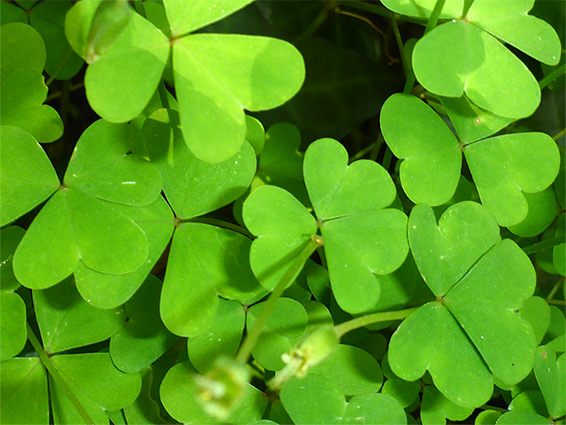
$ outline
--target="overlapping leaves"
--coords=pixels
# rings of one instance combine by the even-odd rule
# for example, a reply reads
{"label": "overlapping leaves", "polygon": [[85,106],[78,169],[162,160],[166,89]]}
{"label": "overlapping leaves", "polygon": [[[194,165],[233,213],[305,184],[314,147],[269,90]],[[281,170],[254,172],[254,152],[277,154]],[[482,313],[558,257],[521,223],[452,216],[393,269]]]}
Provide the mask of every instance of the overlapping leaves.
{"label": "overlapping leaves", "polygon": [[299,252],[305,247],[320,227],[323,238],[330,276],[335,297],[344,310],[355,313],[366,311],[376,305],[380,294],[379,280],[376,276],[392,272],[402,264],[407,252],[405,231],[406,217],[400,210],[384,209],[395,199],[395,188],[387,172],[377,163],[364,160],[347,165],[348,158],[346,150],[337,142],[331,139],[321,139],[312,143],[305,154],[304,167],[305,182],[318,222],[297,199],[282,189],[272,186],[261,187],[251,194],[244,204],[243,217],[250,231],[259,237],[253,242],[250,257],[252,270],[262,285],[268,289],[273,289]]}
{"label": "overlapping leaves", "polygon": [[[381,124],[384,138],[395,155],[403,160],[400,169],[401,184],[410,199],[416,203],[426,203],[433,206],[447,202],[454,193],[458,183],[461,166],[461,149],[466,159],[483,204],[494,214],[499,224],[503,226],[512,226],[524,220],[528,212],[528,203],[523,193],[537,193],[548,187],[558,175],[560,158],[557,146],[550,136],[543,133],[518,133],[486,138],[501,128],[496,124],[486,126],[472,137],[464,131],[468,138],[460,143],[436,113],[419,99],[408,95],[396,94],[389,98],[381,111]],[[542,168],[537,164],[546,164]]]}
{"label": "overlapping leaves", "polygon": [[436,301],[425,304],[404,321],[393,336],[390,343],[389,360],[393,372],[404,379],[411,381],[419,378],[428,370],[436,386],[446,398],[461,406],[476,407],[484,403],[491,397],[494,379],[507,385],[514,385],[527,376],[533,365],[536,342],[531,325],[515,313],[533,293],[536,280],[534,270],[527,256],[513,241],[500,239],[497,223],[487,210],[473,202],[461,202],[447,209],[436,226],[434,215],[430,207],[419,205],[414,208],[409,219],[409,240],[415,261],[428,286],[437,297]]}
{"label": "overlapping leaves", "polygon": [[[23,285],[35,289],[47,288],[57,283],[75,271],[81,262],[90,269],[107,274],[125,274],[137,270],[148,258],[148,241],[145,232],[127,215],[115,208],[115,204],[141,206],[149,204],[158,198],[161,188],[161,179],[156,169],[150,164],[134,155],[129,155],[132,135],[130,126],[110,124],[104,121],[97,121],[84,132],[78,142],[64,178],[64,184],[58,188],[53,184],[50,191],[55,193],[39,213],[27,231],[14,256],[14,270],[17,278]],[[20,158],[15,158],[4,171],[14,180],[23,174],[30,163],[22,163]],[[3,143],[17,144],[12,140],[6,142],[3,138]],[[36,205],[42,198],[35,198]],[[50,169],[45,163],[43,168]]]}
{"label": "overlapping leaves", "polygon": [[[528,14],[534,4],[534,0],[502,1],[474,0],[464,16],[464,0],[448,0],[442,9],[440,18],[453,20],[439,26],[416,43],[412,58],[413,66],[417,79],[427,90],[442,96],[459,97],[464,94],[478,106],[503,117],[517,119],[532,115],[540,101],[540,90],[534,77],[525,65],[499,41],[509,44],[547,65],[555,65],[559,62],[561,46],[559,38],[552,26],[542,20]],[[437,2],[432,0],[383,0],[384,5],[395,12],[419,18],[429,18]]]}
{"label": "overlapping leaves", "polygon": [[[301,55],[293,46],[283,41],[271,38],[224,34],[187,34],[227,16],[252,1],[228,2],[217,2],[212,6],[206,1],[201,0],[188,3],[174,0],[163,3],[172,35],[171,41],[149,21],[132,11],[127,26],[116,34],[106,53],[89,66],[85,78],[87,96],[93,109],[110,122],[125,122],[139,115],[147,105],[156,90],[172,48],[172,65],[184,139],[196,157],[214,163],[225,161],[239,151],[245,139],[246,129],[244,109],[256,111],[273,108],[283,103],[295,94],[303,82],[305,70]],[[67,16],[66,31],[75,52],[84,57],[88,48],[88,37],[91,24],[100,2],[83,2],[76,4]]]}
{"label": "overlapping leaves", "polygon": [[143,128],[145,148],[149,157],[163,176],[163,190],[178,219],[178,224],[173,237],[161,298],[160,310],[163,321],[170,331],[181,336],[196,336],[211,326],[216,315],[218,304],[218,294],[228,299],[244,301],[263,291],[250,271],[248,259],[250,240],[238,232],[206,223],[191,222],[197,217],[215,210],[235,200],[246,190],[254,175],[256,164],[254,149],[246,142],[236,155],[224,162],[212,164],[197,159],[183,142],[177,111],[161,109],[153,113],[145,122]]}
{"label": "overlapping leaves", "polygon": [[0,124],[20,127],[30,133],[41,143],[51,142],[61,137],[63,130],[63,124],[57,112],[51,107],[43,104],[46,99],[48,90],[42,74],[46,61],[46,51],[45,44],[40,34],[33,28],[26,24],[17,22],[0,26],[1,47],[0,70],[1,88],[2,94],[0,104],[1,111]]}

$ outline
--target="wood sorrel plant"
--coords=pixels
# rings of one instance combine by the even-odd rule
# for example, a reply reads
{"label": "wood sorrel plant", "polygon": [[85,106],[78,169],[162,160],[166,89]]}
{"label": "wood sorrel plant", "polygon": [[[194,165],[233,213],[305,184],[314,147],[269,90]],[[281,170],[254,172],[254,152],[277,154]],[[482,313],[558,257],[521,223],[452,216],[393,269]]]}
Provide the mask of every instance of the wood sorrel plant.
{"label": "wood sorrel plant", "polygon": [[376,1],[126,0],[37,1],[13,0],[0,2],[1,153],[0,220],[1,357],[0,422],[8,424],[160,424],[164,423],[307,424],[433,424],[453,422],[484,424],[564,424],[566,414],[564,101],[564,2],[539,0],[385,0]]}

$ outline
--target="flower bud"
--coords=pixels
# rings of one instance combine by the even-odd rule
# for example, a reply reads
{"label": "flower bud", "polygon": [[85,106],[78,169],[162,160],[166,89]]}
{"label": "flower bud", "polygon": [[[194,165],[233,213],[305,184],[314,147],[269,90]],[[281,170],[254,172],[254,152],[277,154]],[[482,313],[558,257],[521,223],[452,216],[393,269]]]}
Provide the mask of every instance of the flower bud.
{"label": "flower bud", "polygon": [[308,372],[308,369],[318,364],[326,359],[335,351],[339,344],[339,339],[332,325],[324,325],[312,329],[296,346],[291,349],[289,353],[283,354],[282,359],[286,366],[269,383],[270,388],[274,390],[282,388],[284,384],[294,376],[301,378],[305,377]]}
{"label": "flower bud", "polygon": [[197,399],[204,411],[210,415],[219,419],[226,419],[243,398],[250,379],[250,374],[247,367],[233,359],[226,357],[219,357],[215,362],[212,368],[205,374],[196,376],[195,380],[198,390],[198,395]]}

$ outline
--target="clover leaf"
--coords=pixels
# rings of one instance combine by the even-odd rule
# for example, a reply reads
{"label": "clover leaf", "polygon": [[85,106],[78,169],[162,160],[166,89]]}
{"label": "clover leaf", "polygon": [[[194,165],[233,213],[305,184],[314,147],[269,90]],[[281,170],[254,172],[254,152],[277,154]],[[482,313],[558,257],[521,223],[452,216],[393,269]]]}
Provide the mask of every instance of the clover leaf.
{"label": "clover leaf", "polygon": [[198,160],[184,142],[180,128],[178,113],[174,110],[160,109],[149,116],[142,128],[145,151],[162,176],[164,193],[177,217],[178,224],[174,234],[161,296],[161,316],[164,323],[171,332],[183,336],[197,336],[213,324],[218,305],[218,295],[243,302],[263,291],[250,270],[247,258],[251,242],[244,236],[234,231],[208,224],[190,222],[198,216],[215,210],[235,200],[247,189],[255,173],[256,160],[253,148],[246,141],[237,154],[224,162],[213,164]]}
{"label": "clover leaf", "polygon": [[14,256],[14,270],[18,279],[25,286],[35,289],[42,289],[52,286],[77,270],[80,261],[93,270],[111,274],[129,273],[139,268],[148,258],[148,243],[146,234],[134,221],[113,207],[113,203],[132,205],[146,205],[158,198],[161,188],[161,179],[156,169],[150,164],[134,155],[129,155],[132,133],[128,125],[115,125],[100,120],[91,125],[83,134],[78,142],[64,178],[64,182],[39,213],[24,236]]}
{"label": "clover leaf", "polygon": [[68,278],[56,286],[46,289],[33,291],[33,302],[36,316],[45,350],[49,353],[55,353],[74,348],[88,345],[105,340],[120,330],[126,318],[123,309],[98,309],[88,304],[77,291],[72,280]]}
{"label": "clover leaf", "polygon": [[289,99],[299,90],[305,75],[304,64],[300,53],[289,43],[276,39],[265,37],[225,34],[195,34],[175,40],[173,47],[173,63],[180,115],[184,139],[196,157],[209,162],[221,162],[233,156],[240,148],[244,140],[246,132],[245,116],[243,110],[257,111],[274,108]]}
{"label": "clover leaf", "polygon": [[322,233],[333,292],[340,306],[351,313],[366,311],[377,304],[380,292],[379,281],[375,276],[390,273],[399,267],[405,258],[407,250],[405,231],[406,217],[401,211],[393,209],[383,209],[395,199],[395,187],[387,172],[377,163],[366,160],[357,161],[348,166],[348,155],[343,146],[333,139],[321,139],[312,143],[305,153],[304,172],[306,187],[318,218],[318,222],[292,195],[280,188],[267,186],[261,187],[251,194],[244,204],[243,215],[246,224],[252,233],[259,236],[253,243],[250,258],[252,270],[262,285],[268,289],[273,289],[294,258],[310,240],[319,227]]}
{"label": "clover leaf", "polygon": [[473,410],[472,408],[459,406],[446,398],[435,388],[432,386],[426,386],[423,390],[423,394],[420,414],[421,420],[423,425],[429,425],[446,424],[446,419],[449,419],[453,421],[463,421],[469,417]]}
{"label": "clover leaf", "polygon": [[539,346],[535,356],[534,369],[534,373],[538,384],[540,388],[545,401],[548,412],[552,418],[558,418],[566,414],[566,407],[563,401],[566,394],[566,362],[566,355],[563,354],[557,358],[555,351],[550,346]]}
{"label": "clover leaf", "polygon": [[47,96],[47,87],[42,74],[46,59],[45,45],[41,36],[33,27],[23,23],[11,23],[4,25],[0,28],[1,46],[1,59],[2,64],[0,71],[2,96],[0,106],[3,112],[0,120],[0,124],[17,126],[29,132],[40,142],[44,143],[56,140],[63,134],[63,124],[58,114],[51,106],[43,105]]}
{"label": "clover leaf", "polygon": [[[479,205],[471,202],[461,202],[447,209],[436,226],[432,209],[421,204],[414,208],[409,219],[409,242],[418,267],[431,290],[438,296],[436,301],[425,304],[403,322],[390,341],[389,362],[394,373],[404,379],[411,381],[421,377],[427,369],[440,392],[452,402],[465,407],[476,407],[486,402],[491,396],[494,379],[507,385],[513,385],[525,378],[532,368],[536,343],[531,325],[515,313],[534,292],[535,274],[531,263],[522,250],[511,240],[500,241],[495,220]],[[428,244],[428,238],[434,238],[432,253]],[[468,237],[451,236],[455,230]],[[455,256],[450,252],[454,249],[461,254]],[[481,235],[472,235],[476,231]]]}
{"label": "clover leaf", "polygon": [[[440,18],[453,20],[437,26],[416,43],[412,57],[412,63],[416,77],[426,89],[438,95],[457,98],[464,94],[478,106],[503,117],[517,119],[531,115],[540,103],[540,90],[534,77],[525,65],[497,39],[509,44],[540,61],[554,66],[559,62],[561,48],[559,36],[549,23],[528,14],[535,0],[523,0],[516,2],[492,2],[488,0],[473,1],[464,18],[465,1],[459,0],[446,2],[441,9]],[[437,2],[430,0],[407,1],[403,0],[385,0],[384,5],[396,12],[419,18],[429,18]]]}
{"label": "clover leaf", "polygon": [[[10,359],[2,362],[2,378],[0,381],[0,389],[3,395],[2,400],[2,408],[0,411],[0,419],[2,423],[14,423],[45,424],[49,424],[49,400],[46,370],[42,366],[38,357],[24,357]],[[22,399],[27,401],[26,408],[22,408]]]}
{"label": "clover leaf", "polygon": [[49,197],[59,186],[59,180],[46,154],[33,136],[20,128],[12,126],[0,126],[0,133],[2,154],[0,160],[2,198],[1,202],[0,225],[4,226],[18,218],[32,209]]}
{"label": "clover leaf", "polygon": [[[499,224],[503,226],[512,226],[524,220],[528,212],[528,204],[523,193],[537,193],[548,187],[558,175],[560,159],[556,143],[545,133],[518,133],[486,138],[472,143],[460,144],[443,122],[429,107],[417,98],[403,94],[397,94],[390,97],[383,106],[380,119],[384,138],[395,155],[403,160],[400,170],[401,183],[408,197],[416,203],[426,203],[433,206],[449,201],[457,187],[461,165],[461,157],[457,150],[463,151],[483,204],[495,215]],[[534,157],[547,165],[542,169],[533,162]],[[405,125],[406,114],[410,115],[413,125]]]}
{"label": "clover leaf", "polygon": [[163,197],[159,196],[153,203],[138,207],[126,205],[114,204],[113,208],[134,222],[146,234],[149,246],[147,259],[139,268],[132,272],[118,275],[104,273],[91,269],[81,262],[74,274],[78,291],[87,302],[96,307],[108,309],[120,306],[129,299],[142,284],[159,259],[169,243],[174,229],[174,219],[171,209]]}
{"label": "clover leaf", "polygon": [[377,424],[381,425],[392,424],[407,424],[406,413],[396,399],[388,395],[379,393],[367,393],[356,395],[346,402],[344,395],[339,391],[330,378],[310,372],[304,379],[294,378],[282,389],[280,394],[281,400],[287,412],[294,423],[330,424]]}
{"label": "clover leaf", "polygon": [[151,274],[131,299],[125,303],[125,310],[128,320],[120,330],[112,335],[109,349],[113,363],[121,370],[128,373],[138,372],[155,361],[173,345],[177,338],[166,329],[159,316],[159,298],[161,287],[161,281]]}

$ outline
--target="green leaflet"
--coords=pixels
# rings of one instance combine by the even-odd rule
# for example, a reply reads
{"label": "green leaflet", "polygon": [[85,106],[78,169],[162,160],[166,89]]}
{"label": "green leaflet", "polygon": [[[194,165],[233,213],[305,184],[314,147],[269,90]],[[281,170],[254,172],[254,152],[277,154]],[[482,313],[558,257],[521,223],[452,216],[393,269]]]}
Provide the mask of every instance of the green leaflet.
{"label": "green leaflet", "polygon": [[218,0],[213,3],[205,1],[199,0],[188,2],[181,0],[165,0],[164,4],[171,31],[177,37],[194,31],[219,20],[223,19],[254,1],[255,0]]}
{"label": "green leaflet", "polygon": [[19,128],[11,126],[0,126],[1,150],[2,154],[0,159],[1,179],[0,189],[2,193],[0,225],[4,226],[26,213],[49,197],[59,186],[59,180],[51,164],[44,151],[31,134]]}
{"label": "green leaflet", "polygon": [[[401,211],[393,209],[382,209],[392,202],[395,196],[395,188],[387,172],[378,164],[368,161],[358,161],[348,166],[348,154],[341,145],[332,139],[320,139],[309,146],[305,155],[304,170],[306,187],[318,218],[317,223],[300,202],[283,189],[268,186],[259,188],[250,195],[244,204],[242,217],[252,233],[259,236],[252,244],[250,262],[255,275],[265,288],[273,289],[294,258],[316,232],[317,226],[321,229],[329,266],[330,279],[336,299],[343,309],[352,313],[367,311],[376,305],[380,293],[379,282],[375,275],[387,274],[398,268],[405,258],[407,250],[405,231],[406,227],[406,217]],[[351,281],[356,281],[356,287],[352,286]]]}
{"label": "green leaflet", "polygon": [[138,269],[148,258],[148,242],[146,234],[132,219],[121,213],[106,200],[128,205],[144,205],[156,200],[161,189],[161,179],[153,165],[129,153],[131,134],[128,125],[114,125],[101,120],[94,123],[81,136],[75,149],[76,155],[71,160],[64,178],[65,182],[39,213],[28,230],[14,257],[14,273],[24,285],[34,289],[43,289],[53,285],[75,271],[81,261],[88,267],[99,272],[111,274],[126,274]]}
{"label": "green leaflet", "polygon": [[[403,160],[400,169],[401,183],[408,197],[415,203],[424,203],[434,206],[447,202],[455,192],[458,183],[461,165],[461,156],[457,150],[463,151],[482,202],[495,216],[500,226],[512,226],[522,222],[528,215],[528,205],[525,195],[539,192],[547,188],[554,180],[558,174],[560,159],[556,144],[549,136],[543,133],[517,133],[487,138],[466,144],[459,144],[451,132],[431,108],[415,97],[403,94],[395,94],[387,100],[381,112],[380,122],[385,139],[394,154]],[[489,127],[469,140],[492,133]],[[457,126],[457,130],[462,128],[466,137],[470,137],[465,127]],[[546,165],[542,169],[536,165],[539,160]],[[407,114],[414,123],[407,125]]]}
{"label": "green leaflet", "polygon": [[518,119],[531,115],[540,103],[540,89],[536,80],[525,65],[495,38],[471,23],[455,20],[437,27],[416,43],[413,55],[413,66],[417,79],[428,90],[441,96],[458,97],[465,93],[470,100],[480,107],[501,116]]}
{"label": "green leaflet", "polygon": [[161,282],[155,276],[150,275],[132,298],[125,303],[125,313],[129,320],[111,337],[109,350],[113,363],[121,370],[128,373],[137,372],[148,366],[160,357],[178,339],[168,332],[161,320],[159,313],[159,297],[161,289]]}
{"label": "green leaflet", "polygon": [[0,383],[0,388],[3,395],[0,413],[0,419],[2,423],[23,424],[49,424],[49,418],[47,374],[38,357],[30,357],[28,358],[18,358],[2,361],[2,379]]}
{"label": "green leaflet", "polygon": [[43,143],[51,142],[58,139],[63,134],[63,124],[57,112],[51,107],[43,104],[47,95],[47,88],[44,83],[42,74],[46,61],[46,49],[41,35],[29,25],[20,22],[3,25],[0,31],[1,44],[0,73],[2,84],[2,95],[1,106],[3,111],[0,120],[0,124],[18,126],[29,132],[39,141]]}
{"label": "green leaflet", "polygon": [[[449,261],[443,254],[430,255],[424,241],[436,227],[434,223],[419,219],[433,213],[424,214],[429,207],[419,206],[410,214],[409,237],[415,260],[428,285],[437,294],[437,301],[426,304],[405,320],[391,339],[389,357],[392,370],[403,379],[413,381],[429,371],[436,386],[446,398],[461,406],[476,407],[489,399],[492,391],[492,376],[507,385],[513,385],[525,378],[532,368],[536,343],[533,331],[529,323],[522,319],[515,313],[534,292],[535,276],[530,261],[515,243],[507,239],[499,242],[497,233],[475,230],[481,234],[464,242],[446,242],[448,250],[453,247],[471,254],[468,260],[457,258],[450,261],[460,271],[440,285],[450,274],[437,273],[438,262]],[[451,213],[458,217],[459,228],[465,223],[472,229],[485,219],[480,207],[472,203],[459,203],[447,209],[440,221],[446,220],[441,232],[448,232]]]}
{"label": "green leaflet", "polygon": [[245,138],[246,127],[243,109],[254,111],[270,109],[281,104],[290,98],[299,90],[305,75],[304,64],[300,53],[289,43],[272,38],[227,34],[198,34],[181,38],[175,41],[173,48],[173,63],[179,106],[180,120],[185,141],[195,156],[202,160],[215,163],[227,160],[239,150]]}
{"label": "green leaflet", "polygon": [[48,289],[33,291],[33,302],[37,320],[41,334],[43,346],[48,353],[55,353],[74,348],[88,345],[105,340],[120,330],[126,318],[122,308],[104,310],[93,307],[83,300],[77,291],[71,278],[66,280],[57,285]]}

